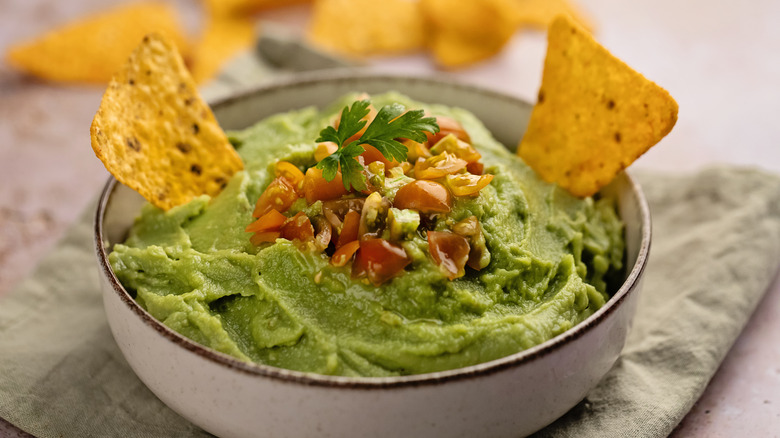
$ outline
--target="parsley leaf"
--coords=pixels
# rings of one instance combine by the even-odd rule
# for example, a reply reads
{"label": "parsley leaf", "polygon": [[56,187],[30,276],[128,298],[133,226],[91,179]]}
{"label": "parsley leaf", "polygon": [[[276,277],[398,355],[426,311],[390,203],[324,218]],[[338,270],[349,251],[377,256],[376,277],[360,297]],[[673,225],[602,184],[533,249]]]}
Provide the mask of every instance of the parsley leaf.
{"label": "parsley leaf", "polygon": [[405,107],[397,103],[385,106],[379,112],[360,138],[345,145],[346,141],[358,133],[367,124],[363,119],[369,112],[370,100],[355,101],[350,107],[345,107],[342,111],[338,129],[328,126],[321,131],[316,142],[334,142],[339,147],[334,153],[319,162],[316,167],[323,170],[323,177],[328,181],[332,181],[341,167],[342,181],[346,190],[352,187],[358,191],[366,189],[366,178],[363,172],[364,168],[355,158],[365,151],[361,144],[373,145],[387,160],[406,161],[408,149],[396,139],[404,138],[422,142],[426,140],[425,131],[432,133],[440,132],[435,117],[426,117],[423,110],[416,110],[405,112]]}

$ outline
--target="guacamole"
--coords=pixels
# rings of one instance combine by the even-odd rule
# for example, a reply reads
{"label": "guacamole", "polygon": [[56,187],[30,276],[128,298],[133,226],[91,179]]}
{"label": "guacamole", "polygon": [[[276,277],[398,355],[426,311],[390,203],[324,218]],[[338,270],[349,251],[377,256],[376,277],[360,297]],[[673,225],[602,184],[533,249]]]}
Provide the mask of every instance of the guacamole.
{"label": "guacamole", "polygon": [[[143,308],[166,325],[194,341],[240,359],[305,372],[350,376],[388,376],[422,373],[459,368],[503,357],[542,343],[587,318],[604,304],[623,270],[623,226],[610,199],[578,199],[554,185],[543,182],[523,162],[494,140],[479,120],[465,110],[415,102],[394,92],[371,97],[377,107],[394,102],[461,122],[492,180],[474,196],[454,197],[448,214],[424,215],[422,227],[431,232],[451,230],[473,217],[479,222],[485,254],[479,267],[470,263],[460,275],[448,275],[432,257],[429,241],[422,232],[410,232],[399,245],[409,259],[399,274],[377,284],[355,276],[350,262],[337,267],[326,251],[318,251],[281,238],[258,244],[245,229],[254,222],[255,204],[274,179],[276,162],[287,161],[305,172],[315,164],[315,138],[355,96],[347,96],[322,113],[312,107],[273,116],[245,130],[229,134],[245,164],[245,170],[235,174],[222,192],[212,200],[206,195],[165,212],[153,206],[144,207],[125,243],[115,245],[109,259],[116,275]],[[323,213],[323,202],[299,198],[285,213],[286,217],[301,213],[313,218]],[[396,220],[403,222],[408,210],[395,209]],[[388,173],[383,184],[392,184],[392,175]]]}

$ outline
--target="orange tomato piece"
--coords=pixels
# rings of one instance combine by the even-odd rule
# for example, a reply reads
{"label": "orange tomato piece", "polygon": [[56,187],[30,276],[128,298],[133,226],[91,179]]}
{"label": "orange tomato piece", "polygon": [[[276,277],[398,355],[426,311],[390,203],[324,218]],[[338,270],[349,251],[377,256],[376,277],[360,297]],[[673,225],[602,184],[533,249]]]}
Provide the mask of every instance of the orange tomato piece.
{"label": "orange tomato piece", "polygon": [[342,228],[335,246],[338,249],[350,242],[358,240],[358,233],[361,214],[356,211],[352,210],[345,215]]}
{"label": "orange tomato piece", "polygon": [[467,173],[463,174],[449,175],[446,176],[447,185],[455,196],[474,196],[491,182],[494,176],[489,174],[485,175],[474,175]]}
{"label": "orange tomato piece", "polygon": [[328,141],[329,142],[322,142],[317,144],[314,155],[317,162],[321,161],[325,158],[333,153],[338,149],[338,145],[336,143]]}
{"label": "orange tomato piece", "polygon": [[364,164],[369,164],[373,162],[378,161],[384,163],[386,167],[392,167],[399,164],[397,161],[387,159],[378,149],[373,146],[369,144],[362,144],[361,146],[366,151],[359,155],[364,159]]}
{"label": "orange tomato piece", "polygon": [[331,259],[331,263],[335,266],[345,266],[359,248],[360,246],[360,242],[356,240],[348,243],[342,246],[335,251]]}
{"label": "orange tomato piece", "polygon": [[304,179],[303,188],[305,197],[308,203],[310,204],[318,200],[328,200],[337,199],[347,194],[347,190],[344,188],[340,170],[332,181],[327,181],[322,175],[322,170],[314,167],[307,169]]}
{"label": "orange tomato piece", "polygon": [[437,116],[436,119],[440,129],[438,133],[433,134],[426,132],[427,139],[430,145],[435,145],[440,140],[449,134],[453,134],[459,139],[466,142],[471,143],[470,137],[461,124],[455,120],[451,118],[443,116]]}
{"label": "orange tomato piece", "polygon": [[424,160],[419,158],[414,166],[415,173],[415,177],[419,179],[436,179],[444,177],[446,175],[456,173],[467,166],[467,162],[448,152],[444,152],[440,154]]}
{"label": "orange tomato piece", "polygon": [[281,237],[290,240],[309,241],[314,239],[314,230],[310,220],[304,212],[298,212],[296,215],[288,219],[280,228]]}
{"label": "orange tomato piece", "polygon": [[377,286],[402,273],[411,260],[403,248],[384,239],[368,239],[360,242],[360,247],[358,251],[353,265],[352,276],[356,278],[366,276],[372,284]]}
{"label": "orange tomato piece", "polygon": [[477,162],[472,162],[468,164],[466,168],[469,173],[476,175],[482,175],[484,171],[484,166],[482,162],[476,161]]}
{"label": "orange tomato piece", "polygon": [[434,261],[446,276],[451,280],[461,277],[465,274],[465,266],[469,257],[470,247],[466,238],[454,233],[443,231],[430,231],[426,234],[429,245],[429,250]]}
{"label": "orange tomato piece", "polygon": [[284,178],[276,177],[269,185],[261,195],[256,204],[253,214],[254,218],[259,218],[273,209],[277,210],[278,212],[283,213],[298,199],[298,195],[293,187]]}
{"label": "orange tomato piece", "polygon": [[269,243],[273,242],[280,237],[281,233],[277,231],[269,231],[265,232],[255,233],[250,239],[250,241],[253,245],[258,246],[262,243]]}
{"label": "orange tomato piece", "polygon": [[304,178],[304,175],[296,166],[289,162],[285,161],[279,161],[275,167],[275,176],[278,178],[282,178],[286,180],[293,188],[297,189],[301,189],[301,184]]}
{"label": "orange tomato piece", "polygon": [[434,181],[424,180],[416,180],[401,187],[396,194],[393,207],[401,209],[413,209],[425,213],[445,213],[450,211],[452,203],[450,194],[446,187],[439,183]]}
{"label": "orange tomato piece", "polygon": [[271,210],[244,229],[247,232],[256,232],[277,231],[287,219],[286,217],[274,209]]}

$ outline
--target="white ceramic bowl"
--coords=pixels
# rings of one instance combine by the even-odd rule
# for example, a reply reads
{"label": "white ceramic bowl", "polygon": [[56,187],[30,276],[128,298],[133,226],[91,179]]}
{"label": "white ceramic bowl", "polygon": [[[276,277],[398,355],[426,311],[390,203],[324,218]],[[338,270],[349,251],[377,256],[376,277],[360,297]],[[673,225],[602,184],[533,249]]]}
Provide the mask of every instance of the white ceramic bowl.
{"label": "white ceramic bowl", "polygon": [[[144,201],[138,194],[110,178],[101,197],[96,218],[96,249],[103,282],[104,304],[114,338],[136,374],[166,405],[207,431],[220,436],[263,436],[286,437],[327,436],[341,437],[354,436],[373,437],[396,436],[498,437],[527,435],[552,422],[584,398],[613,365],[623,347],[634,312],[650,245],[651,228],[648,207],[639,186],[627,175],[623,173],[601,193],[617,198],[619,213],[626,226],[627,271],[624,284],[604,306],[584,322],[548,342],[519,353],[479,365],[436,373],[386,378],[348,378],[310,374],[243,362],[202,346],[167,328],[142,309],[120,284],[107,261],[107,254],[114,243],[122,241]],[[374,93],[395,90],[421,101],[460,106],[473,112],[502,144],[516,146],[526,126],[531,107],[526,102],[495,92],[430,78],[364,75],[319,75],[262,87],[213,104],[215,115],[225,129],[244,128],[271,114],[312,105],[324,106],[349,91]]]}

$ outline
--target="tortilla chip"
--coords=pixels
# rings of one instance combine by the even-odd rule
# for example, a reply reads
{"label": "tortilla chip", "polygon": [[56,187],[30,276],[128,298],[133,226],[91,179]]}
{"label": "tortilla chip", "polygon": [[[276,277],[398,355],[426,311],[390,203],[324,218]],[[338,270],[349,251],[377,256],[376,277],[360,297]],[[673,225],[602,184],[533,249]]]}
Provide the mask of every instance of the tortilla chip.
{"label": "tortilla chip", "polygon": [[421,0],[420,6],[428,24],[430,35],[429,45],[438,64],[447,67],[458,67],[477,62],[492,56],[499,52],[511,38],[517,29],[518,19],[518,8],[515,0],[460,0],[455,8],[452,0]]}
{"label": "tortilla chip", "polygon": [[121,182],[137,191],[153,204],[165,210],[184,203],[201,194],[217,195],[236,171],[243,169],[243,163],[215,119],[210,109],[197,93],[194,82],[172,42],[158,35],[148,35],[132,54],[124,66],[110,82],[91,127],[92,147],[107,169]]}
{"label": "tortilla chip", "polygon": [[160,33],[173,40],[178,47],[183,50],[187,49],[186,41],[173,9],[168,5],[156,3],[140,3],[120,7],[88,17],[82,20],[52,31],[34,40],[11,47],[6,54],[8,63],[21,70],[41,78],[54,81],[67,81],[101,83],[106,83],[121,66],[144,35],[153,32]]}
{"label": "tortilla chip", "polygon": [[206,8],[212,16],[236,16],[234,17],[244,16],[264,10],[277,7],[310,2],[312,0],[205,0]]}
{"label": "tortilla chip", "polygon": [[313,43],[331,52],[349,56],[363,56],[379,54],[394,54],[413,51],[423,48],[425,39],[425,23],[420,13],[418,3],[407,0],[318,0],[314,5],[309,35]]}
{"label": "tortilla chip", "polygon": [[212,15],[207,18],[208,22],[201,38],[194,47],[192,75],[197,83],[201,83],[214,77],[220,70],[224,63],[234,57],[242,51],[251,47],[256,40],[254,20],[250,18],[216,15]]}
{"label": "tortilla chip", "polygon": [[590,32],[593,32],[595,28],[592,19],[585,14],[577,7],[572,3],[566,0],[516,0],[519,7],[518,19],[521,26],[533,27],[546,30],[558,15],[566,15]]}
{"label": "tortilla chip", "polygon": [[546,181],[555,182],[576,196],[584,197],[592,195],[612,180],[616,175],[669,133],[677,120],[678,105],[669,93],[630,68],[597,43],[591,35],[566,16],[561,16],[552,23],[548,33],[548,46],[541,87],[537,103],[533,109],[527,130],[518,148],[518,154]]}

